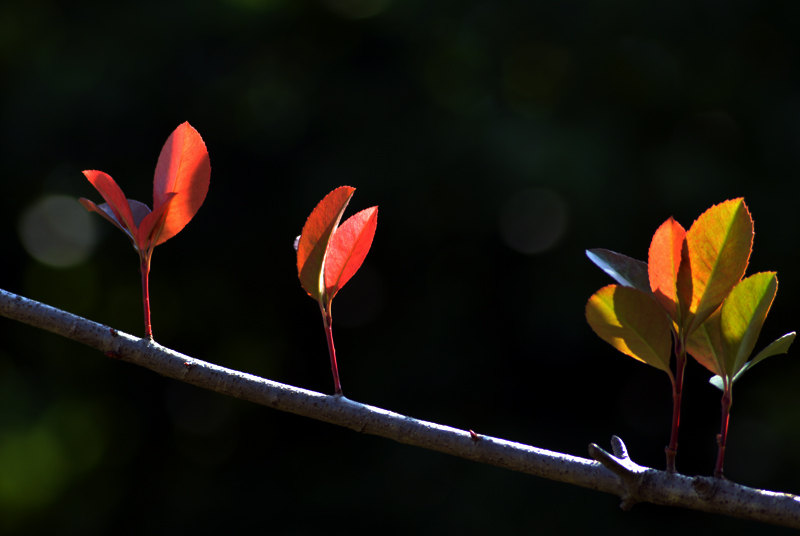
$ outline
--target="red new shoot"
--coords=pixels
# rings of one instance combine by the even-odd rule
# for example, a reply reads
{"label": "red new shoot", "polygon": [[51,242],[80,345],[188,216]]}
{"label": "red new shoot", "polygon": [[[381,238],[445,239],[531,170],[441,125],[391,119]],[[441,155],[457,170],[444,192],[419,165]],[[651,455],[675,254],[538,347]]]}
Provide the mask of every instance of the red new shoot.
{"label": "red new shoot", "polygon": [[153,340],[150,317],[149,296],[149,272],[153,248],[177,234],[194,216],[206,197],[210,178],[210,162],[204,142],[195,129],[185,122],[170,135],[162,150],[155,170],[154,187],[154,202],[152,211],[143,203],[128,199],[113,179],[105,173],[93,170],[83,171],[86,177],[98,191],[106,202],[98,205],[87,199],[80,199],[81,204],[88,210],[96,212],[111,222],[128,236],[139,256],[142,281],[145,331],[146,338]]}
{"label": "red new shoot", "polygon": [[348,186],[342,186],[329,193],[317,206],[308,218],[300,236],[296,242],[298,275],[302,286],[310,296],[319,303],[326,335],[336,396],[342,393],[332,335],[331,303],[336,294],[359,269],[371,246],[377,223],[377,207],[368,208],[354,215],[339,226],[342,215],[355,189]]}

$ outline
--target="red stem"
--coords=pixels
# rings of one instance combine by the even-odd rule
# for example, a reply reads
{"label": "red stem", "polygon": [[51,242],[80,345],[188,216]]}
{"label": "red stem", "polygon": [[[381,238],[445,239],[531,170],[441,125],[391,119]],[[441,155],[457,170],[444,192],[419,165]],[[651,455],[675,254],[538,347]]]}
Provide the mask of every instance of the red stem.
{"label": "red stem", "polygon": [[675,464],[675,460],[677,453],[682,391],[682,387],[684,372],[686,361],[686,355],[683,346],[676,343],[675,353],[676,355],[676,370],[675,377],[672,383],[673,387],[673,415],[670,442],[668,446],[665,450],[666,454],[666,468],[667,472],[676,472]]}
{"label": "red stem", "polygon": [[321,302],[320,304],[329,352],[335,390],[335,395],[342,395],[342,390],[338,372],[338,368],[332,334],[332,319],[329,311],[325,309]]}
{"label": "red stem", "polygon": [[722,409],[722,415],[720,433],[717,437],[718,448],[718,455],[714,475],[718,478],[723,478],[723,467],[726,444],[730,412],[730,407],[732,402],[732,398],[730,390],[730,385],[728,385],[722,397],[721,403]]}
{"label": "red stem", "polygon": [[145,337],[150,340],[153,340],[153,336],[152,331],[150,315],[149,290],[149,281],[150,259],[149,254],[141,257],[140,269],[142,278],[143,301],[145,332]]}

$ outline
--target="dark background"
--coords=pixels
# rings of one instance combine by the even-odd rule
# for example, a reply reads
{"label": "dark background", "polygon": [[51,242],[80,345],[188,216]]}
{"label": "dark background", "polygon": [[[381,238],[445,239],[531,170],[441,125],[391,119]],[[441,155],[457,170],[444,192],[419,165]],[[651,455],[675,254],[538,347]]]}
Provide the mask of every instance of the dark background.
{"label": "dark background", "polygon": [[[623,437],[635,461],[662,469],[672,410],[667,375],[617,352],[593,334],[584,319],[584,302],[610,279],[585,258],[585,248],[604,247],[645,260],[652,232],[671,214],[686,227],[712,204],[744,195],[755,221],[755,247],[748,272],[778,270],[781,287],[756,349],[800,325],[797,241],[800,152],[800,3],[699,0],[690,2],[586,1],[258,0],[95,2],[5,0],[0,6],[0,287],[135,334],[143,334],[138,259],[123,235],[96,215],[85,215],[76,198],[101,199],[80,171],[95,168],[111,174],[129,197],[152,204],[152,175],[163,142],[185,120],[201,133],[211,154],[211,187],[204,205],[183,232],[155,250],[150,283],[155,340],[191,356],[296,386],[331,393],[332,383],[319,310],[298,284],[292,243],[315,204],[343,183],[358,187],[347,214],[380,205],[376,240],[362,269],[333,302],[334,330],[344,391],[352,399],[440,423],[584,457],[591,441],[606,446],[613,433]],[[9,321],[0,321],[0,533],[7,534],[257,533],[276,534],[360,533],[671,534],[700,522],[730,534],[783,534],[786,529],[646,504],[624,513],[613,496],[456,459],[223,397],[111,360],[74,342]],[[728,478],[755,487],[800,493],[800,399],[797,348],[754,369],[736,388],[725,470]],[[720,400],[704,368],[688,363],[678,470],[693,475],[713,472]]]}

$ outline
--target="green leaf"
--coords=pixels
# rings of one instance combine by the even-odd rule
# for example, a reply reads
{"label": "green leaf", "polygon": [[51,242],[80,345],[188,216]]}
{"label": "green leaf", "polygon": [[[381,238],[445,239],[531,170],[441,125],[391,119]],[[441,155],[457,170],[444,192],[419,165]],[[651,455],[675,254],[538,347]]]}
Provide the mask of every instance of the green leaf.
{"label": "green leaf", "polygon": [[778,284],[776,274],[772,272],[765,272],[752,275],[738,283],[730,293],[721,307],[720,332],[725,359],[724,371],[729,378],[733,378],[745,364],[752,352],[776,293]]}
{"label": "green leaf", "polygon": [[670,374],[669,365],[671,350],[671,322],[666,314],[650,295],[636,289],[618,285],[609,285],[596,292],[588,301],[586,307],[586,319],[597,335],[623,353],[664,371]]}
{"label": "green leaf", "polygon": [[757,356],[744,365],[737,373],[733,380],[734,382],[743,375],[743,373],[759,362],[770,356],[788,353],[788,350],[795,338],[796,332],[791,332],[774,341],[764,349],[756,355]]}
{"label": "green leaf", "polygon": [[[796,334],[794,331],[779,338],[774,341],[760,352],[747,364],[746,368],[749,368],[770,356],[788,353],[789,348],[795,339]],[[737,374],[737,378],[744,371],[745,367]]]}
{"label": "green leaf", "polygon": [[626,256],[609,250],[599,248],[586,250],[587,257],[622,286],[635,288],[648,294],[652,294],[648,272],[648,267],[647,263]]}
{"label": "green leaf", "polygon": [[[796,332],[791,332],[774,341],[764,349],[752,360],[746,363],[733,378],[732,382],[736,382],[743,374],[753,366],[764,359],[775,355],[788,353],[788,350],[795,338]],[[711,384],[719,389],[724,391],[723,380],[718,374],[708,380]]]}

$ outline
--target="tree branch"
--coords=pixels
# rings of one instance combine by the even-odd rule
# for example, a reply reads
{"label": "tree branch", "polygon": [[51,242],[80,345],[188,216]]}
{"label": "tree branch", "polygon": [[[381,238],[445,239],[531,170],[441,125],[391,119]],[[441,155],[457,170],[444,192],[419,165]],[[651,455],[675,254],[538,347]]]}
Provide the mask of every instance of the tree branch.
{"label": "tree branch", "polygon": [[588,446],[593,461],[419,420],[350,400],[343,396],[330,396],[282,384],[194,359],[144,339],[140,339],[86,319],[0,289],[0,315],[58,334],[101,351],[109,357],[145,367],[165,376],[248,401],[397,441],[512,470],[618,495],[622,498],[621,507],[627,510],[638,502],[678,506],[796,528],[800,528],[800,497],[745,487],[726,480],[709,477],[690,477],[640,466],[631,461],[621,440],[612,437],[612,455],[594,444]]}

